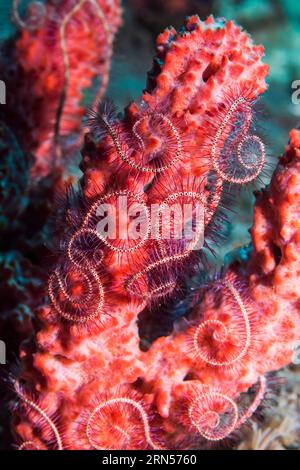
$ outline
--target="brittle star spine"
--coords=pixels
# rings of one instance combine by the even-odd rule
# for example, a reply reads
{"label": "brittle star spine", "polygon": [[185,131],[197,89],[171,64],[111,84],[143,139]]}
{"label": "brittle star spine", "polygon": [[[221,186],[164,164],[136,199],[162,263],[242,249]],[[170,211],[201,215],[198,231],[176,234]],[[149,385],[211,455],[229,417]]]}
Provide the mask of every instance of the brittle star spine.
{"label": "brittle star spine", "polygon": [[[114,144],[116,150],[120,158],[127,164],[138,171],[150,173],[160,173],[174,166],[177,161],[181,158],[182,154],[182,143],[180,135],[177,129],[171,121],[171,120],[162,114],[157,114],[158,117],[168,126],[176,140],[176,147],[175,155],[170,162],[165,165],[155,168],[150,167],[141,165],[130,160],[130,159],[123,150],[117,134],[113,128],[105,117],[100,117],[111,138]],[[150,115],[142,118],[135,123],[133,128],[133,132],[135,136],[140,143],[144,149],[144,145],[140,136],[136,131],[137,125],[141,123],[145,119],[152,115]]]}
{"label": "brittle star spine", "polygon": [[45,14],[45,7],[43,3],[41,2],[36,2],[36,4],[38,4],[41,9],[43,14],[40,19],[40,22],[33,27],[32,27],[24,21],[22,19],[19,13],[19,8],[21,1],[22,0],[13,0],[13,2],[12,17],[14,21],[20,28],[25,29],[32,29],[36,28],[40,26],[44,18]]}
{"label": "brittle star spine", "polygon": [[[85,3],[90,2],[95,8],[105,31],[110,55],[111,56],[112,35],[107,21],[103,12],[96,0],[80,0],[78,4],[73,7],[65,16],[60,27],[60,43],[63,56],[63,60],[65,72],[63,90],[60,99],[56,115],[55,134],[56,154],[59,147],[60,129],[61,121],[65,102],[67,95],[70,79],[70,65],[66,41],[66,28],[69,22],[84,5]],[[106,88],[108,79],[108,70],[104,74],[105,78],[102,83],[97,96],[97,102],[101,99]],[[107,67],[109,67],[109,57],[107,61]]]}
{"label": "brittle star spine", "polygon": [[[157,450],[162,449],[153,442],[151,437],[150,426],[149,427],[148,417],[142,405],[134,400],[129,398],[121,397],[119,398],[113,398],[106,401],[96,406],[89,417],[86,427],[86,434],[89,444],[94,448],[98,450],[105,450],[100,447],[95,445],[93,441],[92,430],[92,421],[97,413],[106,407],[112,405],[117,405],[122,404],[131,406],[137,410],[142,420],[144,428],[144,432],[147,443],[154,449]],[[122,429],[123,433],[125,431]]]}
{"label": "brittle star spine", "polygon": [[25,449],[25,447],[29,446],[30,448],[30,446],[35,448],[35,450],[41,450],[41,448],[33,441],[28,440],[30,441],[25,441],[19,446],[17,450],[21,450],[20,451]]}
{"label": "brittle star spine", "polygon": [[227,361],[218,361],[210,358],[202,352],[199,346],[199,340],[198,340],[200,332],[204,329],[209,325],[218,325],[224,330],[226,337],[228,333],[227,328],[221,321],[217,320],[207,320],[200,324],[195,331],[193,337],[194,349],[197,357],[200,357],[204,361],[209,364],[215,366],[227,366],[237,362],[243,358],[247,352],[250,346],[251,342],[251,328],[248,313],[243,301],[239,293],[232,283],[228,280],[224,280],[219,283],[229,290],[229,291],[238,305],[243,317],[245,328],[246,336],[244,345],[240,352],[233,358]]}
{"label": "brittle star spine", "polygon": [[[265,148],[263,143],[259,137],[254,135],[246,135],[250,127],[252,118],[252,113],[251,104],[244,97],[240,97],[235,100],[226,114],[219,128],[218,129],[214,138],[211,150],[211,156],[214,170],[215,170],[219,177],[228,182],[238,184],[242,184],[251,181],[257,177],[263,168],[265,161]],[[260,155],[260,162],[252,175],[241,177],[229,176],[221,169],[218,157],[218,151],[219,141],[225,129],[233,114],[242,103],[245,103],[246,111],[246,119],[241,134],[239,143],[237,149],[237,155],[238,161],[242,167],[253,171],[253,164],[248,164],[244,162],[242,155],[242,148],[245,142],[252,140],[258,144]]]}
{"label": "brittle star spine", "polygon": [[[195,399],[192,402],[188,410],[188,414],[190,422],[198,431],[202,436],[211,441],[218,441],[223,439],[230,435],[234,430],[238,430],[253,414],[257,409],[264,397],[266,390],[266,380],[264,376],[259,376],[259,389],[252,404],[249,407],[246,412],[239,417],[239,412],[238,407],[234,400],[222,393],[212,390],[207,393],[203,392],[197,395]],[[213,402],[214,399],[221,400],[228,403],[232,412],[231,422],[227,429],[221,433],[216,431],[218,426],[220,425],[220,416],[218,412],[211,410],[207,410],[202,417],[215,415],[215,421],[212,429],[215,431],[215,435],[211,432],[203,430],[199,421],[194,416],[196,408],[203,403],[209,402],[209,398]],[[228,410],[226,410],[227,414]]]}
{"label": "brittle star spine", "polygon": [[51,429],[54,435],[57,445],[57,449],[59,450],[63,450],[63,445],[61,437],[57,428],[55,424],[47,414],[45,410],[44,410],[35,403],[26,397],[26,396],[22,391],[18,383],[16,385],[15,389],[18,396],[23,402],[31,408],[38,413]]}

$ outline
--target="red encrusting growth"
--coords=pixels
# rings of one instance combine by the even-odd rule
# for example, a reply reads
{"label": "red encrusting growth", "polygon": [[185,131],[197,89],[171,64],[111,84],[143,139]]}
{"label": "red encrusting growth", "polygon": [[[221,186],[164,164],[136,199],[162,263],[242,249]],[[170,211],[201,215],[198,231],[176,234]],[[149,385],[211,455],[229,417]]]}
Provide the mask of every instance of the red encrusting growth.
{"label": "red encrusting growth", "polygon": [[224,300],[224,307],[221,315],[215,313],[213,308],[208,312],[200,323],[196,327],[192,334],[194,354],[196,359],[200,359],[210,365],[215,366],[231,366],[242,361],[244,357],[248,354],[252,344],[254,343],[257,326],[255,323],[256,319],[254,307],[247,296],[244,300],[246,286],[238,285],[236,277],[232,275],[214,283],[212,288],[216,290],[216,295],[219,292]]}
{"label": "red encrusting growth", "polygon": [[[46,305],[38,311],[40,327],[36,334],[36,349],[33,355],[27,347],[23,347],[24,373],[28,387],[54,399],[59,423],[63,429],[62,442],[67,449],[87,449],[196,448],[202,440],[217,442],[229,436],[249,419],[262,402],[266,386],[265,375],[291,361],[295,342],[300,334],[299,309],[296,303],[298,263],[290,244],[296,249],[300,242],[297,212],[300,185],[299,148],[299,133],[293,132],[287,154],[275,174],[269,192],[263,192],[257,202],[253,230],[254,251],[250,261],[241,269],[236,265],[229,268],[228,273],[192,299],[193,311],[174,328],[174,332],[153,342],[147,351],[141,351],[137,319],[139,313],[155,301],[156,308],[181,289],[182,275],[193,272],[197,253],[186,239],[165,239],[160,235],[165,206],[172,200],[180,203],[200,201],[202,217],[196,233],[205,240],[222,204],[224,184],[240,185],[253,180],[261,170],[266,156],[262,140],[251,132],[254,102],[266,88],[265,79],[268,69],[261,61],[263,47],[254,46],[248,35],[233,23],[209,17],[204,23],[194,16],[187,20],[184,31],[178,33],[171,27],[158,37],[155,65],[149,77],[149,85],[140,102],[130,105],[121,120],[106,106],[100,107],[93,117],[90,134],[86,137],[81,167],[84,174],[82,185],[83,197],[66,209],[66,220],[69,225],[63,235],[61,260],[49,280],[50,306]],[[124,219],[116,197],[121,195],[139,203],[146,229],[138,244],[130,238],[104,238],[97,228],[102,219],[98,211],[104,201],[111,201],[117,220]],[[17,435],[26,442],[31,440],[32,419],[20,410],[13,426]],[[258,382],[257,395],[247,407],[239,406],[240,395]],[[149,237],[153,227],[152,216],[149,224],[149,209],[154,202],[158,203],[162,217],[154,222],[154,231],[159,236]],[[284,251],[284,257],[278,262],[274,242]],[[78,323],[85,323],[87,327],[78,329]],[[126,393],[118,393],[124,386]]]}
{"label": "red encrusting growth", "polygon": [[[18,2],[15,2],[15,19],[20,29],[20,36],[16,43],[16,60],[18,64],[18,101],[12,105],[20,107],[19,112],[27,118],[26,126],[18,130],[18,137],[23,146],[35,155],[35,163],[32,169],[33,177],[42,177],[48,175],[55,167],[64,162],[79,149],[82,142],[82,121],[85,111],[83,102],[84,91],[94,86],[95,78],[99,81],[96,103],[102,98],[107,87],[112,50],[113,40],[121,21],[121,9],[119,0],[65,0],[61,2],[47,0],[45,5],[41,4],[39,9],[35,1],[29,8],[29,18],[23,21],[18,14]],[[34,108],[36,113],[31,112]]]}
{"label": "red encrusting growth", "polygon": [[[78,443],[78,448],[93,450],[117,449],[121,450],[136,449],[160,449],[159,438],[156,436],[151,427],[154,418],[153,413],[149,408],[148,404],[144,402],[142,395],[129,391],[119,390],[113,396],[107,397],[104,395],[96,397],[92,397],[92,402],[88,404],[76,421],[73,431]],[[74,445],[73,439],[70,446]]]}

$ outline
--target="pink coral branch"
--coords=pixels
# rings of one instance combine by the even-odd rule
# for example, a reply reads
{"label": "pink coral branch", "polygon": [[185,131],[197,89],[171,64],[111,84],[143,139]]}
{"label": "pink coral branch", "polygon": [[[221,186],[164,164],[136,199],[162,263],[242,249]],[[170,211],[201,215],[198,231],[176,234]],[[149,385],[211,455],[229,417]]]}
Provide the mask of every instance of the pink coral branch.
{"label": "pink coral branch", "polygon": [[[194,201],[199,194],[203,216],[201,228],[205,240],[216,217],[226,183],[243,184],[258,176],[266,157],[261,139],[250,132],[254,102],[266,88],[265,77],[269,69],[261,61],[264,48],[254,45],[248,35],[233,23],[208,18],[204,23],[194,16],[187,20],[184,33],[178,33],[170,27],[157,38],[157,54],[160,65],[153,70],[149,87],[139,103],[130,104],[121,120],[103,106],[95,115],[83,151],[83,200],[66,211],[65,250],[49,282],[50,305],[43,306],[38,313],[40,327],[36,334],[36,349],[33,355],[25,346],[21,352],[27,365],[24,371],[29,388],[39,389],[43,397],[52,396],[57,406],[56,412],[64,432],[63,440],[70,449],[88,449],[95,446],[93,430],[105,427],[107,434],[100,436],[96,447],[136,449],[157,447],[151,433],[159,429],[159,447],[183,449],[201,445],[199,439],[217,441],[229,435],[249,419],[261,402],[265,393],[265,374],[284,366],[292,360],[294,343],[300,336],[299,307],[297,300],[298,261],[295,252],[300,241],[298,220],[300,135],[296,130],[291,133],[291,142],[273,177],[270,188],[260,193],[255,208],[252,234],[254,249],[251,259],[243,266],[232,265],[223,279],[206,289],[200,304],[193,298],[194,310],[169,336],[158,338],[147,351],[141,351],[137,321],[139,313],[146,307],[161,308],[162,302],[181,289],[181,277],[194,269],[194,252],[184,240],[163,241],[160,237],[133,244],[131,238],[111,240],[97,235],[98,207],[107,198],[113,203],[118,218],[125,222],[115,197],[122,192],[148,208],[155,202],[161,208],[167,206],[170,194],[183,205],[186,200]],[[239,412],[238,397],[259,380],[260,387],[253,402],[243,414]],[[23,441],[29,441],[32,420],[21,411],[13,427]],[[93,252],[100,249],[101,256],[93,257]],[[77,328],[80,322],[86,323],[86,328]],[[90,414],[82,413],[86,409],[95,410]],[[114,409],[121,404],[122,414]],[[118,394],[120,387],[127,391]],[[230,159],[236,157],[234,166]]]}

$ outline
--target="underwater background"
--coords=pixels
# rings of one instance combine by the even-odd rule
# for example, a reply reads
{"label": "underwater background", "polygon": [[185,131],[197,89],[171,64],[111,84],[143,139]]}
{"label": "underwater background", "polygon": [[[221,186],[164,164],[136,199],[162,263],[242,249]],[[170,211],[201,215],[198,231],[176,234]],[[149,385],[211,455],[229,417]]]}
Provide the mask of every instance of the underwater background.
{"label": "underwater background", "polygon": [[[120,110],[129,102],[139,97],[145,86],[145,72],[151,68],[155,39],[158,33],[170,25],[178,27],[183,24],[183,19],[188,15],[197,13],[204,20],[209,14],[235,20],[252,35],[255,43],[265,45],[265,61],[270,67],[270,75],[268,79],[269,89],[261,99],[262,109],[259,124],[263,127],[270,161],[274,168],[278,157],[287,143],[289,130],[300,126],[300,104],[292,104],[292,83],[296,80],[300,80],[300,2],[292,0],[179,0],[170,2],[166,0],[123,0],[124,10],[123,24],[115,41],[109,88],[105,96],[112,99]],[[270,442],[271,448],[299,448],[300,378],[299,367],[293,365],[284,372],[289,384],[278,398],[278,405],[265,423],[265,442]],[[252,207],[254,199],[251,191],[244,191],[230,220],[231,224],[227,229],[228,240],[217,253],[219,264],[224,263],[224,256],[232,250],[236,250],[241,257],[246,255],[240,248],[250,243],[249,231],[252,221]],[[0,43],[16,33],[16,28],[11,18],[12,0],[0,0]],[[254,432],[240,448],[259,448],[260,442]],[[81,157],[78,153],[70,165],[70,170],[80,177],[77,167]],[[22,0],[19,10],[25,14],[29,0]],[[287,406],[294,417],[294,421],[286,421],[285,414]],[[273,440],[280,433],[285,436]],[[228,254],[225,263],[229,261]]]}

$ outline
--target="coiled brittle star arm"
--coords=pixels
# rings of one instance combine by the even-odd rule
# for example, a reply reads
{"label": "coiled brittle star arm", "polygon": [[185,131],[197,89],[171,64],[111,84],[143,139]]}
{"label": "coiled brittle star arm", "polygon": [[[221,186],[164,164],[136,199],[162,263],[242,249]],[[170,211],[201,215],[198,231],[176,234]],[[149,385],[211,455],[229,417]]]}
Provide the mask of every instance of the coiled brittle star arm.
{"label": "coiled brittle star arm", "polygon": [[97,16],[100,20],[103,26],[107,43],[107,47],[109,56],[106,62],[107,70],[104,71],[101,85],[96,98],[96,102],[100,101],[106,89],[108,81],[108,72],[110,65],[110,60],[112,53],[112,45],[113,37],[103,11],[97,2],[97,0],[80,0],[65,16],[60,27],[60,43],[63,56],[63,60],[65,73],[64,80],[64,84],[56,114],[55,135],[56,153],[59,149],[60,129],[60,125],[67,96],[70,79],[70,64],[66,38],[66,28],[74,16],[83,8],[86,3],[91,3],[95,9]]}
{"label": "coiled brittle star arm", "polygon": [[[36,412],[49,427],[52,431],[57,445],[57,450],[63,450],[63,445],[61,437],[59,432],[55,424],[52,419],[48,416],[47,412],[43,409],[37,404],[26,396],[26,395],[22,390],[18,382],[16,382],[15,385],[15,390],[18,396],[24,404],[25,404],[30,408]],[[23,445],[25,444],[24,442]]]}

